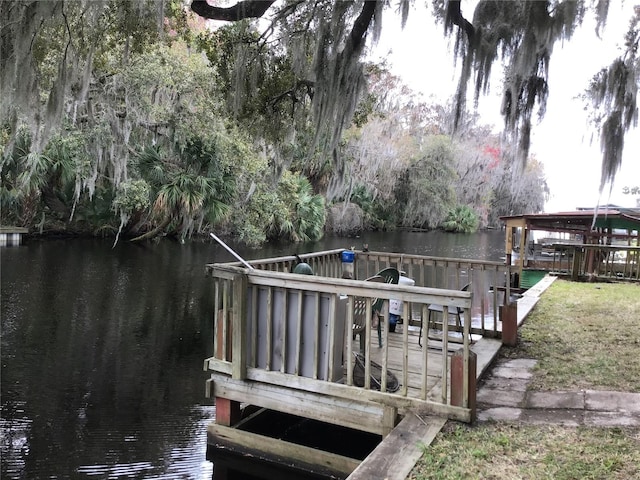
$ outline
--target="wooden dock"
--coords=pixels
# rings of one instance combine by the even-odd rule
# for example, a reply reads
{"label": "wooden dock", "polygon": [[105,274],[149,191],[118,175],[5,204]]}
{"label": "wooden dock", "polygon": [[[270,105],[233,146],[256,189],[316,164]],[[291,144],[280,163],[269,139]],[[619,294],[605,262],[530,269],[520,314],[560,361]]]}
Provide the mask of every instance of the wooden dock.
{"label": "wooden dock", "polygon": [[[341,278],[340,249],[301,256],[317,275],[291,274],[298,258],[288,257],[251,262],[253,269],[239,264],[219,264],[206,266],[212,279],[215,302],[215,328],[214,355],[205,361],[204,367],[210,374],[206,393],[216,401],[216,421],[208,428],[208,444],[217,448],[234,450],[255,457],[279,459],[286,453],[289,462],[306,467],[313,464],[328,477],[345,478],[361,460],[298,445],[240,428],[247,421],[246,404],[264,411],[274,411],[379,436],[380,440],[387,438],[402,421],[407,426],[413,417],[447,419],[470,422],[475,418],[476,379],[486,370],[500,348],[502,324],[499,318],[503,300],[509,297],[510,267],[498,263],[371,252],[356,252],[355,280]],[[398,267],[413,276],[416,285],[364,282],[375,270]],[[407,319],[393,332],[389,331],[389,305],[392,300],[403,304]],[[357,313],[366,310],[366,324],[361,332],[363,351],[352,329]],[[428,313],[430,305],[437,305],[441,313],[428,336]],[[381,311],[373,311],[381,299],[384,306]],[[423,328],[421,347],[418,342],[421,323]],[[382,326],[379,335],[375,325],[378,320]],[[500,295],[493,285],[504,286]],[[460,290],[461,285],[470,285],[470,289]]]}
{"label": "wooden dock", "polygon": [[[393,413],[394,421],[389,423],[389,433],[366,458],[353,458],[340,454],[328,452],[264,435],[241,430],[243,425],[253,419],[249,416],[231,427],[212,422],[208,428],[209,444],[225,451],[246,455],[270,463],[282,462],[286,464],[295,464],[298,469],[338,479],[364,479],[379,478],[371,473],[384,471],[387,479],[404,479],[422,453],[418,441],[428,445],[446,422],[447,416],[428,414],[424,410],[408,407]],[[327,422],[334,423],[335,409],[345,409],[356,421],[350,428],[367,425],[369,414],[373,419],[385,414],[378,409],[364,410],[350,401],[337,403],[335,399],[324,403],[310,397],[295,395],[295,402],[306,404],[311,400],[314,409],[323,410]],[[418,332],[410,328],[407,335],[410,339],[408,354],[408,368],[406,378],[409,396],[419,398],[422,378],[420,370],[425,348],[418,345]],[[434,401],[442,399],[442,342],[430,340],[425,346],[428,358],[428,398]],[[480,377],[489,367],[501,347],[500,339],[480,338],[470,346],[477,358],[476,378]],[[403,331],[389,334],[388,363],[390,373],[403,378]],[[291,391],[281,392],[277,389],[266,388],[261,390],[260,395],[272,397],[271,409],[288,402]],[[463,348],[463,344],[452,342],[448,346],[447,363],[449,369],[452,355]],[[374,363],[382,361],[382,348],[373,345],[371,352]],[[286,410],[297,415],[308,415],[304,408],[290,407]],[[248,400],[251,395],[251,388],[244,392]],[[346,372],[338,383],[345,382]]]}
{"label": "wooden dock", "polygon": [[8,226],[0,226],[0,247],[11,246],[18,246],[22,244],[24,235],[28,234],[28,230],[27,228]]}
{"label": "wooden dock", "polygon": [[[594,210],[585,209],[569,212],[532,214],[501,217],[505,225],[505,254],[507,263],[515,260],[514,270],[517,274],[520,283],[527,275],[527,269],[544,270],[559,275],[565,275],[575,281],[583,280],[594,281],[625,281],[636,282],[640,281],[640,209],[616,207],[612,208],[605,207]],[[537,243],[532,242],[532,232],[543,232],[556,234],[556,238],[546,238]],[[558,233],[564,237],[559,239]],[[513,255],[517,249],[517,256]]]}

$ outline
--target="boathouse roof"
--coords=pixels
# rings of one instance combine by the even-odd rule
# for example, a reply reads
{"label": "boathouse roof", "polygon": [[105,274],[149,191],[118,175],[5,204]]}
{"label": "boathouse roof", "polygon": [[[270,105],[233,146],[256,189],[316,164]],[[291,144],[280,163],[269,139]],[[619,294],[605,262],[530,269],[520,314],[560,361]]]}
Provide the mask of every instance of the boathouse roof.
{"label": "boathouse roof", "polygon": [[508,216],[499,217],[508,226],[519,226],[526,225],[527,229],[561,232],[582,233],[589,232],[595,229],[619,229],[640,232],[640,208],[627,208],[606,206],[597,209],[587,208],[564,212],[531,214]]}

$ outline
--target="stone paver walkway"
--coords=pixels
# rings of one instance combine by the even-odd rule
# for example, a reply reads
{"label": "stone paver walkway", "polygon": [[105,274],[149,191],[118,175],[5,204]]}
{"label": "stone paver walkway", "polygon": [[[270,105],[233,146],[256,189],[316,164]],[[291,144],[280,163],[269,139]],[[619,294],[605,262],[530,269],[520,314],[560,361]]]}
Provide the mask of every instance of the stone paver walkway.
{"label": "stone paver walkway", "polygon": [[579,425],[604,427],[615,426],[625,426],[640,427],[640,393],[587,390],[573,391],[527,391],[527,385],[532,376],[532,370],[537,360],[523,359],[500,359],[490,371],[480,387],[477,394],[478,414],[478,421],[510,421],[531,424],[557,424],[571,426]]}

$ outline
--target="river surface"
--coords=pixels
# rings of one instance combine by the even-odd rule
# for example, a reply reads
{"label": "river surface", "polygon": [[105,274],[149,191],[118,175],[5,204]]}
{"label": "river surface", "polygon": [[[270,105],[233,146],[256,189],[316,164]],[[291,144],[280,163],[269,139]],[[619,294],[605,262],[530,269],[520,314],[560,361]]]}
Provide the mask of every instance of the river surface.
{"label": "river surface", "polygon": [[[216,243],[193,241],[182,245],[168,240],[142,245],[122,243],[113,248],[110,240],[60,240],[32,241],[23,246],[0,248],[1,365],[0,474],[1,479],[104,479],[102,478],[212,479],[214,465],[206,460],[206,427],[216,415],[212,402],[204,397],[206,373],[202,369],[204,359],[212,355],[212,316],[211,282],[204,275],[204,264],[234,260],[232,256]],[[367,234],[358,239],[330,237],[312,244],[273,246],[254,251],[233,246],[246,260],[285,255],[368,244],[370,250],[499,261],[503,255],[504,233],[497,230],[468,235],[437,232],[400,232]]]}

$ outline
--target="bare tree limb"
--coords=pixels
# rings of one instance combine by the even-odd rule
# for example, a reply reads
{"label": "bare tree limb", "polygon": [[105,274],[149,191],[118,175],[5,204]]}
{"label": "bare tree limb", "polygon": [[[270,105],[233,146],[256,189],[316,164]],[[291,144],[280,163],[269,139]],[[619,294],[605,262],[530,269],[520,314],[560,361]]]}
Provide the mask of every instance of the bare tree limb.
{"label": "bare tree limb", "polygon": [[475,29],[472,23],[465,19],[461,11],[461,1],[459,0],[452,1],[447,2],[446,13],[446,18],[445,25],[456,25],[465,32],[470,45],[474,45],[475,35]]}
{"label": "bare tree limb", "polygon": [[191,4],[191,8],[193,12],[204,18],[218,20],[234,22],[249,18],[260,18],[274,2],[273,0],[242,0],[230,7],[216,7],[208,4],[206,0],[193,0]]}
{"label": "bare tree limb", "polygon": [[358,48],[370,25],[374,15],[378,1],[374,0],[366,0],[361,12],[355,21],[351,32],[349,36],[349,39],[352,43],[354,50]]}
{"label": "bare tree limb", "polygon": [[153,229],[145,233],[130,240],[132,242],[136,242],[144,240],[151,239],[161,234],[165,227],[170,224],[171,218],[167,216],[164,220]]}
{"label": "bare tree limb", "polygon": [[306,91],[307,95],[311,98],[313,97],[313,88],[315,87],[315,83],[311,81],[307,80],[297,80],[292,88],[285,91],[268,101],[269,105],[274,106],[284,98],[290,95],[295,102],[295,92],[301,87],[306,87]]}

